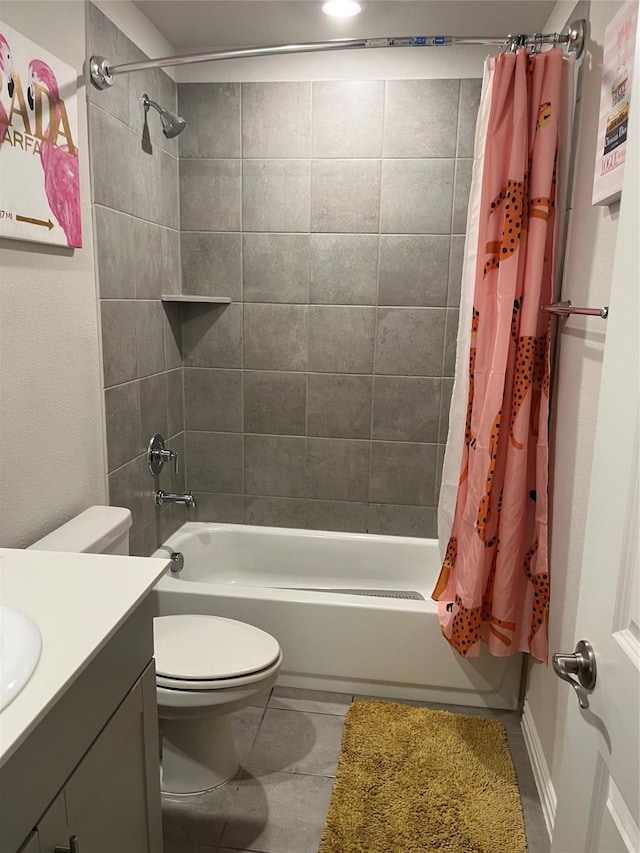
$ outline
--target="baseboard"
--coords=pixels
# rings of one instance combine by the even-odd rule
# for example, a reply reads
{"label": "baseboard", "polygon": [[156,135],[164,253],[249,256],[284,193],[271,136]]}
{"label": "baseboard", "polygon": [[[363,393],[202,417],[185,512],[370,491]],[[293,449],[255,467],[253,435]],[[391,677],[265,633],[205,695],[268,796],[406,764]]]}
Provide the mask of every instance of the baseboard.
{"label": "baseboard", "polygon": [[521,726],[526,747],[532,768],[549,837],[551,840],[554,827],[557,799],[551,777],[541,744],[527,700],[525,700],[521,722]]}

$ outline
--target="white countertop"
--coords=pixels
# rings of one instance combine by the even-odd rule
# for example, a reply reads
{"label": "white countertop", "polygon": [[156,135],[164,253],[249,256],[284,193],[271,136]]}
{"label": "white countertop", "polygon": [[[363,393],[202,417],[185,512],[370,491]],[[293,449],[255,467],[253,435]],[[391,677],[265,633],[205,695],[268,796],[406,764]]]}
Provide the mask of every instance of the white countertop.
{"label": "white countertop", "polygon": [[0,767],[6,761],[135,609],[166,569],[169,560],[162,559],[8,549],[0,549],[0,603],[19,609],[34,620],[43,636],[41,657],[31,679],[19,694],[0,714]]}

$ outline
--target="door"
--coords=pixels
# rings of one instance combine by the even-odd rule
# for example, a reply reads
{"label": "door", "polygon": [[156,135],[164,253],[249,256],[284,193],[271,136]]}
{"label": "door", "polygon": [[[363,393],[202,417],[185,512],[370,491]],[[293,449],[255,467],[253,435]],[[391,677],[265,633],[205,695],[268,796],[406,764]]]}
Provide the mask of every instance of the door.
{"label": "door", "polygon": [[[639,750],[640,704],[639,499],[639,311],[639,285],[640,89],[640,73],[632,91],[631,122],[608,320],[600,396],[575,639],[589,641],[596,652],[597,679],[586,710],[580,708],[572,687],[566,727],[552,847],[553,853],[637,853],[640,849],[639,819],[640,803],[640,755]],[[635,67],[640,72],[640,40],[636,40]],[[574,649],[554,650],[567,653]]]}

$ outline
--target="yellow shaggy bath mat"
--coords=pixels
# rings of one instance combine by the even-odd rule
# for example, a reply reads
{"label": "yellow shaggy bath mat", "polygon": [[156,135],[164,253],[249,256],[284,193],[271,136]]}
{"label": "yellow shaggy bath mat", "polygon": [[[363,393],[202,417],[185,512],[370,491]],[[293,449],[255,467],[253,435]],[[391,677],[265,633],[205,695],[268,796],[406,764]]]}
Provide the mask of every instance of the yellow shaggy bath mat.
{"label": "yellow shaggy bath mat", "polygon": [[430,850],[450,853],[526,853],[527,848],[521,803],[504,727],[499,721],[378,701],[358,701],[352,705],[346,717],[339,765],[319,853],[425,853]]}

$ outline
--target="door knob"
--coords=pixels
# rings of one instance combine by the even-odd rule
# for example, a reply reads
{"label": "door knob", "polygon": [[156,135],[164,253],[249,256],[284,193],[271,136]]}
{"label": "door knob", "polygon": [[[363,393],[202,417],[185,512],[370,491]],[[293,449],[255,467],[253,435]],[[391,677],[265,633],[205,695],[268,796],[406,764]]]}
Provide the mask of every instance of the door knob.
{"label": "door knob", "polygon": [[564,654],[558,653],[553,655],[552,660],[553,669],[560,678],[570,683],[576,692],[581,708],[585,709],[589,707],[589,703],[586,691],[592,690],[596,682],[596,658],[592,645],[586,640],[582,640],[577,643],[574,654]]}

